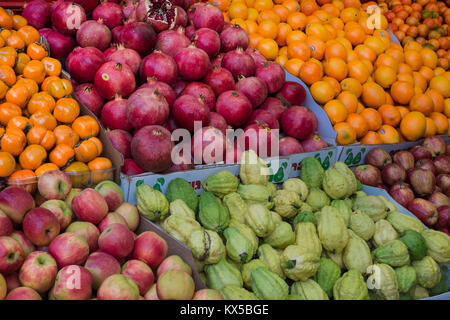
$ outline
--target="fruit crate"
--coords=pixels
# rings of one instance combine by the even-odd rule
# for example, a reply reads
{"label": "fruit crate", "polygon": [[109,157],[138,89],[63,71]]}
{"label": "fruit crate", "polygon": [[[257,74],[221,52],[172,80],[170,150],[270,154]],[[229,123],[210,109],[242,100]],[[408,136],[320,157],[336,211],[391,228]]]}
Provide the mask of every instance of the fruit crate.
{"label": "fruit crate", "polygon": [[[380,188],[373,187],[365,185],[363,185],[363,190],[366,194],[371,195],[377,195],[375,196],[381,195],[385,197],[397,207],[398,211],[413,217],[417,219],[418,218],[407,209],[401,205],[394,199],[384,190]],[[446,276],[447,284],[450,288],[450,263],[441,265],[441,273]],[[434,296],[422,300],[450,300],[450,290],[449,292]],[[425,230],[429,228],[424,225]]]}

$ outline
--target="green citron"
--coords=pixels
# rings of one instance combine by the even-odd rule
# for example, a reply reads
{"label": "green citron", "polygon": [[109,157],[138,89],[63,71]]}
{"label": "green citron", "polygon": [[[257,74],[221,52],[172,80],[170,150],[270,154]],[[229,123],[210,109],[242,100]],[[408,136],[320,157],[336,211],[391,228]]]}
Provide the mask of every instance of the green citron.
{"label": "green citron", "polygon": [[398,238],[398,234],[390,222],[384,219],[381,219],[375,223],[375,229],[372,241],[372,242],[376,248],[390,241],[394,240]]}
{"label": "green citron", "polygon": [[249,206],[248,212],[246,216],[246,223],[254,232],[258,237],[265,237],[269,235],[274,231],[275,227],[274,221],[273,221],[271,212],[262,204],[253,204]]}
{"label": "green citron", "polygon": [[335,207],[343,217],[347,226],[349,226],[350,222],[350,218],[352,214],[351,205],[349,205],[348,201],[344,200],[334,200],[331,202],[331,206]]}
{"label": "green citron", "polygon": [[229,227],[233,227],[235,228],[244,236],[250,241],[255,250],[258,248],[259,243],[259,239],[250,227],[243,223],[238,222],[237,220],[231,219],[229,225]]}
{"label": "green citron", "polygon": [[358,181],[352,171],[344,162],[339,161],[334,164],[333,164],[331,168],[334,169],[338,170],[341,174],[343,174],[348,182],[349,186],[347,197],[351,196],[352,195],[356,192],[358,187],[357,182]]}
{"label": "green citron", "polygon": [[386,220],[389,221],[396,231],[402,234],[407,230],[413,230],[421,233],[424,229],[422,222],[416,218],[402,213],[397,211],[394,211],[387,216]]}
{"label": "green citron", "polygon": [[220,291],[227,285],[233,285],[242,288],[243,286],[243,282],[241,274],[239,270],[233,265],[226,261],[223,257],[217,264],[209,265],[205,266],[205,272],[207,280],[206,283],[208,288]]}
{"label": "green citron", "polygon": [[321,255],[322,251],[322,245],[320,240],[317,234],[316,228],[314,224],[310,222],[301,222],[296,225],[295,232],[295,244],[303,248],[308,252],[314,253],[319,256]]}
{"label": "green citron", "polygon": [[198,210],[198,201],[199,203],[198,197],[195,191],[189,182],[181,178],[177,178],[169,182],[166,193],[166,197],[170,203],[178,199],[182,200],[196,213]]}
{"label": "green citron", "polygon": [[292,191],[284,190],[277,190],[272,200],[274,204],[273,210],[278,213],[281,217],[289,219],[295,216],[300,208],[302,203],[298,194]]}
{"label": "green citron", "polygon": [[230,219],[230,216],[228,210],[213,193],[209,192],[205,192],[200,195],[199,210],[199,220],[203,227],[210,230],[213,230],[220,233],[227,227]]}
{"label": "green citron", "polygon": [[368,291],[366,283],[363,277],[359,271],[354,269],[351,269],[342,275],[342,277],[337,280],[333,288],[333,296],[335,300],[366,300],[368,297]]}
{"label": "green citron", "polygon": [[320,256],[317,253],[309,251],[302,247],[297,245],[291,245],[286,247],[281,255],[280,260],[282,269],[285,275],[290,279],[296,281],[305,281],[311,277],[315,274],[319,267]]}
{"label": "green citron", "polygon": [[450,262],[450,236],[442,232],[434,230],[429,229],[422,232],[422,234],[426,242],[428,249],[428,255],[432,257],[437,263],[444,264]]}
{"label": "green citron", "polygon": [[354,269],[358,270],[362,275],[366,274],[368,268],[372,263],[372,259],[370,249],[367,244],[363,239],[359,238],[355,238],[351,237],[348,241],[347,245],[344,250],[343,255],[343,259],[345,267],[346,265],[347,270]]}
{"label": "green citron", "polygon": [[404,243],[408,248],[411,260],[420,260],[424,258],[427,253],[427,244],[424,237],[416,231],[412,230],[406,230],[403,234],[398,240]]}
{"label": "green citron", "polygon": [[397,278],[398,287],[399,291],[403,293],[407,293],[411,288],[412,286],[416,284],[417,280],[417,278],[415,270],[412,266],[408,265],[395,269],[396,274]]}
{"label": "green citron", "polygon": [[329,300],[328,295],[317,282],[311,279],[304,281],[298,281],[293,283],[291,287],[291,294],[297,295],[297,296],[301,297],[301,300]]}
{"label": "green citron", "polygon": [[281,254],[275,249],[268,244],[262,244],[258,249],[257,253],[259,258],[269,269],[270,270],[275,273],[282,278],[285,279],[285,275],[281,267]]}
{"label": "green citron", "polygon": [[372,272],[370,276],[375,278],[375,290],[377,298],[385,300],[399,300],[399,289],[397,279],[397,275],[394,269],[390,266],[386,264],[375,264],[371,266],[370,271]]}
{"label": "green citron", "polygon": [[293,223],[294,229],[298,223],[303,222],[310,222],[314,224],[315,225],[317,225],[317,220],[315,214],[309,211],[305,211],[300,213],[294,218]]}
{"label": "green citron", "polygon": [[237,192],[232,192],[223,197],[223,204],[227,207],[230,214],[231,218],[232,219],[236,220],[242,223],[245,223],[245,216],[247,212],[248,208],[246,203],[245,202]]}
{"label": "green citron", "polygon": [[344,219],[337,209],[330,206],[325,206],[321,211],[319,219],[317,228],[319,237],[324,248],[328,251],[338,253],[342,252],[346,246],[349,238],[348,231]]}
{"label": "green citron", "polygon": [[171,201],[169,207],[169,211],[171,215],[178,215],[190,218],[195,220],[195,213],[184,201],[180,199],[175,199],[177,200]]}
{"label": "green citron", "polygon": [[262,260],[258,259],[254,259],[249,262],[243,265],[242,268],[241,272],[245,287],[251,290],[252,289],[251,280],[250,276],[252,271],[260,267],[266,267],[267,269],[267,266]]}
{"label": "green citron", "polygon": [[269,180],[270,175],[270,171],[267,165],[263,160],[258,157],[256,153],[252,149],[247,151],[243,152],[241,157],[240,176],[241,182],[244,184],[252,184],[267,185]]}
{"label": "green citron", "polygon": [[255,294],[241,287],[234,285],[225,285],[220,292],[224,299],[225,300],[258,300],[258,299]]}
{"label": "green citron", "polygon": [[321,188],[324,175],[324,170],[322,166],[318,160],[312,157],[309,157],[302,160],[302,164],[301,173],[300,177],[302,181],[304,181],[309,189],[312,188]]}
{"label": "green citron", "polygon": [[295,241],[295,234],[290,224],[282,221],[276,226],[274,231],[266,237],[264,238],[264,242],[270,245],[275,248],[279,249],[283,249],[289,245],[293,244]]}
{"label": "green citron", "polygon": [[225,170],[217,173],[207,178],[202,184],[202,186],[205,191],[212,192],[216,197],[222,198],[228,194],[236,191],[239,184],[238,178],[233,174],[229,171]]}
{"label": "green citron", "polygon": [[323,189],[330,198],[335,199],[339,199],[343,198],[349,194],[349,190],[350,186],[348,181],[345,175],[335,168],[331,168],[324,172],[323,185]]}
{"label": "green citron", "polygon": [[164,194],[157,190],[146,184],[141,184],[143,185],[138,186],[135,192],[135,199],[136,197],[138,211],[147,218],[152,221],[160,220],[164,220],[167,215],[169,211],[169,203],[167,199]]}
{"label": "green citron", "polygon": [[372,251],[372,256],[375,262],[380,263],[384,263],[394,267],[400,267],[406,265],[410,263],[410,259],[409,255],[408,248],[402,241],[398,240],[393,240],[381,246]]}
{"label": "green citron", "polygon": [[286,300],[289,294],[289,287],[283,279],[276,274],[265,267],[259,267],[252,271],[250,276],[252,288],[253,291],[258,298],[262,300]]}
{"label": "green citron", "polygon": [[328,258],[320,258],[320,265],[315,275],[314,274],[314,279],[320,286],[328,296],[330,298],[332,297],[334,285],[341,275],[341,268],[332,260]]}
{"label": "green citron", "polygon": [[199,229],[201,230],[196,230],[190,234],[187,244],[191,250],[194,257],[201,262],[205,264],[215,264],[217,263],[226,256],[226,249],[221,238],[215,231],[203,229]]}
{"label": "green citron", "polygon": [[289,179],[285,181],[282,185],[283,190],[292,191],[299,195],[300,199],[304,202],[306,200],[309,192],[308,188],[305,182],[298,178],[289,178]]}
{"label": "green citron", "polygon": [[365,213],[359,210],[352,214],[350,218],[350,222],[349,226],[352,231],[356,233],[359,237],[367,241],[373,237],[375,230],[375,224],[373,220]]}
{"label": "green citron", "polygon": [[250,261],[255,253],[257,248],[253,245],[251,241],[246,237],[236,228],[232,227],[228,227],[228,228],[224,230],[223,234],[226,239],[226,249],[228,257],[235,262],[240,263],[246,263]]}
{"label": "green citron", "polygon": [[412,261],[412,265],[416,272],[418,284],[423,287],[429,289],[434,287],[440,282],[441,278],[441,272],[438,264],[431,256],[426,256],[422,259],[417,261]]}
{"label": "green citron", "polygon": [[181,215],[171,215],[163,221],[162,226],[165,231],[178,240],[184,243],[187,243],[190,236],[195,230],[201,230],[202,228],[200,224],[194,219]]}
{"label": "green citron", "polygon": [[324,191],[318,188],[312,187],[307,198],[306,203],[312,207],[313,211],[318,211],[322,209],[324,207],[330,205],[330,199]]}
{"label": "green citron", "polygon": [[359,210],[365,213],[375,222],[379,221],[378,220],[386,218],[387,214],[387,208],[384,202],[377,196],[370,195],[366,196],[357,197],[354,202],[353,207],[352,207],[354,211]]}

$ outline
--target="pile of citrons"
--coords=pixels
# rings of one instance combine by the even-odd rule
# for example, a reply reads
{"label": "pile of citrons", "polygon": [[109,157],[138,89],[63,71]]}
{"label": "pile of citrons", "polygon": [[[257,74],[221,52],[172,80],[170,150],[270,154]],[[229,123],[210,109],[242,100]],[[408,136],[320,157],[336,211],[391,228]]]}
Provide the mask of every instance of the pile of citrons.
{"label": "pile of citrons", "polygon": [[[375,20],[366,10],[376,2],[368,2],[361,5],[360,0],[274,0],[215,0],[211,2],[221,8],[227,21],[238,24],[248,32],[251,46],[258,49],[265,57],[281,64],[289,72],[298,77],[308,85],[315,101],[324,108],[337,134],[337,144],[344,145],[359,142],[366,144],[397,143],[404,141],[414,141],[427,136],[449,133],[450,101],[450,72],[443,68],[435,51],[409,38],[402,45],[391,43],[391,36],[386,30],[389,22],[383,13],[387,6],[380,8],[378,28],[371,28]],[[429,4],[437,0],[427,0]]]}
{"label": "pile of citrons", "polygon": [[[0,177],[8,177],[8,184],[26,184],[29,191],[34,191],[36,178],[46,171],[60,169],[72,174],[76,187],[90,182],[92,171],[110,169],[112,165],[110,160],[100,156],[103,149],[101,141],[97,138],[100,128],[96,120],[90,116],[80,116],[80,108],[78,102],[71,97],[73,88],[69,80],[60,78],[62,64],[57,60],[50,57],[46,45],[40,41],[40,33],[33,27],[28,25],[24,18],[0,8]],[[102,174],[94,179],[103,180]]]}

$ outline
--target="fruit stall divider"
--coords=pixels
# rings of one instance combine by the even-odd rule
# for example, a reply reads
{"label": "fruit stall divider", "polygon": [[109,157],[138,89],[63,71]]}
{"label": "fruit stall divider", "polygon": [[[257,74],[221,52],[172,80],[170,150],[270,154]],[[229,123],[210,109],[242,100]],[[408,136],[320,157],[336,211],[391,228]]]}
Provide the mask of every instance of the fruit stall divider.
{"label": "fruit stall divider", "polygon": [[167,243],[168,247],[167,256],[176,255],[180,256],[184,262],[188,264],[192,270],[192,274],[195,284],[195,289],[196,291],[207,288],[201,279],[194,259],[191,251],[189,247],[185,244],[177,240],[170,235],[157,225],[140,215],[140,223],[136,232],[138,235],[144,232],[149,231],[154,232],[163,238]]}
{"label": "fruit stall divider", "polygon": [[[390,196],[388,192],[383,189],[370,186],[366,185],[363,185],[362,191],[369,195],[373,195],[377,196],[381,195],[385,197],[396,206],[399,212],[406,214],[413,217],[417,219],[418,218],[407,209],[401,205],[394,199]],[[422,300],[450,300],[450,290],[449,292],[427,298]],[[446,274],[447,278],[447,285],[450,286],[450,263],[446,263],[448,264],[441,265],[441,273]],[[429,229],[427,226],[423,225],[425,229]]]}

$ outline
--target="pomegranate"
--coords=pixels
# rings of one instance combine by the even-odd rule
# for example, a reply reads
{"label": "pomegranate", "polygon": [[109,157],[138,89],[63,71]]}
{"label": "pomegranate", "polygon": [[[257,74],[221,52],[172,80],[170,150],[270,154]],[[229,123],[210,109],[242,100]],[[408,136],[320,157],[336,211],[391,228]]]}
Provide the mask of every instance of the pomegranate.
{"label": "pomegranate", "polygon": [[255,63],[257,66],[266,62],[267,60],[258,50],[249,46],[246,51],[253,59]]}
{"label": "pomegranate", "polygon": [[146,126],[137,131],[132,140],[131,145],[131,151],[134,161],[144,170],[152,172],[160,172],[168,169],[172,165],[171,156],[171,152],[174,145],[171,139],[171,133],[166,129],[161,126],[155,125]]}
{"label": "pomegranate", "polygon": [[112,61],[117,62],[128,65],[132,71],[135,75],[138,73],[141,63],[141,58],[138,52],[133,49],[127,48],[126,49],[123,45],[119,45],[115,51],[108,55],[109,56],[105,59],[108,61]]}
{"label": "pomegranate", "polygon": [[136,20],[136,8],[138,4],[138,1],[136,0],[123,0],[121,3],[122,7],[122,11],[124,16],[124,20],[130,20],[128,19]]}
{"label": "pomegranate", "polygon": [[72,2],[61,2],[53,11],[51,17],[51,22],[53,27],[59,32],[68,35],[74,35],[80,27],[86,20],[86,14],[84,8],[80,5],[76,3]]}
{"label": "pomegranate", "polygon": [[113,43],[110,47],[103,52],[103,53],[105,57],[105,59],[108,59],[110,55],[111,56],[114,52],[116,52],[119,45],[115,43]]}
{"label": "pomegranate", "polygon": [[242,76],[236,85],[236,90],[245,95],[249,100],[252,104],[253,108],[256,108],[263,103],[266,99],[268,94],[268,90],[266,85],[261,79],[254,77],[250,77],[246,78]]}
{"label": "pomegranate", "polygon": [[[94,78],[97,71],[104,65],[105,61],[104,55],[101,51],[94,47],[87,47],[85,48],[77,48],[67,57],[66,64],[67,69],[71,76],[74,80],[80,83],[84,83],[89,82]],[[102,93],[99,91],[100,95]]]}
{"label": "pomegranate", "polygon": [[268,97],[265,101],[261,106],[260,109],[265,110],[273,114],[277,120],[280,120],[281,118],[282,113],[288,109],[279,99],[271,97]]}
{"label": "pomegranate", "polygon": [[279,123],[275,116],[269,112],[264,110],[259,109],[253,111],[249,121],[247,125],[254,124],[263,124],[270,128],[271,129],[279,129]]}
{"label": "pomegranate", "polygon": [[108,128],[112,130],[119,129],[129,131],[134,128],[128,120],[127,115],[127,100],[120,97],[121,96],[116,96],[115,99],[110,101],[104,105],[101,114],[101,122]]}
{"label": "pomegranate", "polygon": [[184,79],[189,80],[199,80],[205,77],[210,67],[210,61],[208,56],[205,51],[197,48],[193,45],[182,49],[176,54],[174,58],[177,64],[178,68],[178,72],[180,76]]}
{"label": "pomegranate", "polygon": [[25,3],[24,8],[22,12],[22,16],[27,20],[28,24],[38,29],[44,28],[48,23],[50,19],[51,13],[51,8],[49,3],[43,0],[35,0],[29,3]]}
{"label": "pomegranate", "polygon": [[249,100],[245,96],[237,91],[230,90],[222,93],[218,98],[216,102],[216,111],[223,116],[226,120],[228,124],[238,127],[247,123],[250,118],[252,111],[252,106]]}
{"label": "pomegranate", "polygon": [[212,67],[217,67],[215,66],[219,67],[221,66],[222,58],[223,60],[223,56],[220,52],[211,62]]}
{"label": "pomegranate", "polygon": [[213,90],[217,96],[221,95],[222,93],[226,91],[235,89],[235,84],[232,73],[225,68],[219,67],[213,67],[208,73],[205,78],[205,83],[209,85]]}
{"label": "pomegranate", "polygon": [[279,150],[278,145],[272,147],[272,141],[275,141],[278,136],[278,132],[276,137],[274,133],[265,123],[255,123],[250,125],[249,125],[244,129],[244,133],[237,139],[241,139],[241,145],[244,145],[245,150],[253,150],[259,155],[257,156],[264,158],[272,156],[272,148],[275,155]]}
{"label": "pomegranate", "polygon": [[268,93],[274,93],[280,90],[283,86],[285,82],[285,73],[282,67],[277,63],[271,61],[267,61],[262,64],[258,65],[255,72],[255,76],[259,78],[265,82],[268,88]]}
{"label": "pomegranate", "polygon": [[178,126],[179,126],[193,132],[195,127],[195,122],[201,122],[200,127],[206,126],[209,122],[209,109],[207,105],[203,103],[202,99],[191,95],[180,95],[180,97],[175,100],[173,107],[172,114]]}
{"label": "pomegranate", "polygon": [[145,80],[146,78],[154,77],[158,80],[169,84],[173,83],[176,79],[178,74],[178,68],[176,63],[174,59],[169,55],[162,52],[156,49],[154,52],[144,58],[141,65],[140,70],[141,79]]}
{"label": "pomegranate", "polygon": [[239,47],[246,50],[249,45],[249,37],[246,31],[237,24],[234,24],[229,27],[225,28],[220,34],[220,38],[222,51],[226,52],[234,50]]}
{"label": "pomegranate", "polygon": [[204,6],[206,1],[202,0],[201,1],[193,0],[184,0],[184,2],[183,6],[185,10],[187,10],[188,17],[189,21],[192,25],[193,22],[193,19],[196,11],[200,6]]}
{"label": "pomegranate", "polygon": [[224,160],[224,153],[226,145],[226,140],[223,132],[216,128],[212,127],[204,127],[195,132],[193,136],[191,148],[194,159],[194,163],[203,163],[208,164],[220,162]]}
{"label": "pomegranate", "polygon": [[111,42],[112,37],[110,29],[106,26],[105,26],[101,20],[96,21],[94,20],[88,20],[82,24],[77,32],[76,37],[78,44],[82,47],[95,47],[102,51],[106,50]]}
{"label": "pomegranate", "polygon": [[422,159],[431,159],[432,157],[431,153],[429,150],[422,146],[414,146],[414,147],[410,149],[410,151],[413,155],[416,161]]}
{"label": "pomegranate", "polygon": [[161,173],[163,174],[166,174],[174,172],[184,171],[188,170],[192,170],[195,168],[191,160],[190,163],[183,163],[185,162],[178,164],[173,164],[169,167],[170,168]]}
{"label": "pomegranate", "polygon": [[135,91],[129,98],[127,102],[127,117],[129,121],[135,129],[139,129],[145,126],[152,125],[161,125],[168,119],[170,111],[169,106],[165,98],[159,91],[146,88],[142,88]]}
{"label": "pomegranate", "polygon": [[182,79],[179,78],[175,80],[175,81],[171,86],[173,89],[177,97],[181,95],[181,93],[184,89],[187,86],[188,82]]}
{"label": "pomegranate", "polygon": [[157,38],[156,45],[156,49],[157,49],[173,57],[178,53],[181,49],[186,48],[192,43],[187,36],[186,38],[184,27],[180,27],[176,30],[169,30],[159,33]]}
{"label": "pomegranate", "polygon": [[225,137],[226,133],[227,128],[228,130],[228,125],[224,117],[218,113],[216,112],[210,112],[210,121],[208,125],[209,126],[219,129],[224,135]]}
{"label": "pomegranate", "polygon": [[438,136],[436,136],[426,137],[423,143],[423,147],[430,151],[432,156],[433,157],[434,157],[445,154],[446,152],[446,144],[442,137]]}
{"label": "pomegranate", "polygon": [[300,106],[304,104],[306,97],[306,92],[303,86],[298,83],[290,81],[286,82],[285,82],[283,86],[279,92],[277,92],[277,98],[281,100],[284,104],[288,106],[295,105],[300,105]]}
{"label": "pomegranate", "polygon": [[[97,0],[74,0],[74,2],[79,4],[84,8],[87,13],[91,12],[97,6],[99,1]],[[118,1],[110,0],[110,2],[116,2]]]}
{"label": "pomegranate", "polygon": [[229,70],[237,80],[239,76],[250,77],[254,75],[256,69],[256,65],[252,57],[241,48],[236,49],[225,53],[222,59],[221,66]]}
{"label": "pomegranate", "polygon": [[279,140],[279,155],[281,156],[285,156],[293,154],[303,153],[305,151],[304,150],[301,143],[296,139],[291,137],[284,137]]}
{"label": "pomegranate", "polygon": [[145,83],[138,88],[146,88],[150,89],[154,91],[156,90],[163,95],[167,102],[169,107],[169,109],[171,109],[176,98],[175,92],[174,91],[167,83],[159,81],[154,78],[149,78],[146,83]]}
{"label": "pomegranate", "polygon": [[450,157],[445,154],[444,154],[437,156],[433,161],[433,163],[436,169],[436,174],[445,174],[450,173]]}
{"label": "pomegranate", "polygon": [[155,32],[152,27],[148,24],[143,22],[128,22],[124,27],[121,33],[120,42],[127,48],[133,49],[137,51],[142,57],[152,52],[156,42],[156,36]]}
{"label": "pomegranate", "polygon": [[140,174],[145,172],[143,169],[138,166],[136,162],[132,159],[124,159],[124,163],[121,170],[122,172],[123,173],[129,176],[132,176]]}
{"label": "pomegranate", "polygon": [[41,28],[43,29],[39,29],[40,36],[46,37],[51,33],[49,32],[53,32],[53,30],[49,28]]}
{"label": "pomegranate", "polygon": [[123,97],[127,97],[135,90],[136,84],[134,75],[132,71],[128,65],[117,62],[110,61],[103,64],[97,71],[94,78],[94,83],[101,96],[107,99],[111,99],[117,94]]}
{"label": "pomegranate", "polygon": [[107,131],[106,134],[108,138],[111,142],[114,148],[122,154],[124,158],[130,158],[131,156],[131,145],[132,135],[128,132],[124,130],[118,129],[114,129],[116,130]]}
{"label": "pomegranate", "polygon": [[208,28],[213,30],[217,32],[221,32],[224,26],[224,17],[220,9],[210,4],[205,4],[207,5],[198,6],[194,13],[192,20],[194,25],[197,29],[204,28]]}
{"label": "pomegranate", "polygon": [[316,117],[312,111],[304,107],[296,106],[292,106],[282,114],[281,119],[281,125],[283,129],[286,134],[297,139],[301,140],[306,138],[316,131],[318,126],[318,121]]}
{"label": "pomegranate", "polygon": [[57,0],[55,1],[50,3],[51,11],[52,14],[53,12],[61,3],[65,2],[65,0]]}
{"label": "pomegranate", "polygon": [[136,8],[136,16],[137,20],[145,22],[150,23],[157,32],[160,32],[169,29],[173,29],[176,25],[178,12],[178,8],[174,7],[171,1],[167,0],[140,0]]}
{"label": "pomegranate", "polygon": [[98,5],[94,10],[91,17],[95,20],[102,19],[104,24],[109,28],[112,29],[117,26],[121,25],[125,17],[122,8],[119,4],[109,1],[105,1]]}
{"label": "pomegranate", "polygon": [[99,117],[103,107],[104,101],[93,84],[87,83],[86,84],[82,84],[76,87],[75,94],[79,102],[80,102],[98,117]]}
{"label": "pomegranate", "polygon": [[221,42],[219,34],[215,31],[207,28],[201,28],[196,30],[192,38],[191,38],[197,48],[204,50],[208,55],[210,59],[214,58],[219,52],[221,48]]}
{"label": "pomegranate", "polygon": [[305,152],[311,152],[320,150],[328,147],[328,143],[317,133],[314,133],[300,143],[302,144],[302,145]]}
{"label": "pomegranate", "polygon": [[182,92],[181,95],[191,95],[195,97],[200,98],[203,102],[209,109],[211,111],[215,109],[216,100],[214,91],[213,90],[210,86],[204,83],[200,82],[190,82],[185,88]]}
{"label": "pomegranate", "polygon": [[[190,25],[185,28],[185,35],[188,39],[192,40],[192,39],[194,36],[196,30],[194,26],[192,25]],[[210,28],[209,30],[211,30]]]}
{"label": "pomegranate", "polygon": [[163,124],[163,128],[164,127],[171,132],[175,131],[173,130],[179,129],[178,125],[176,123],[175,119],[172,117],[174,116],[170,116],[168,120]]}
{"label": "pomegranate", "polygon": [[123,24],[112,29],[111,32],[112,37],[111,42],[117,44],[121,42],[121,34],[124,28]]}
{"label": "pomegranate", "polygon": [[49,44],[52,57],[60,59],[65,58],[72,52],[76,45],[76,42],[73,37],[68,36],[55,31],[50,31],[47,36],[44,36]]}

